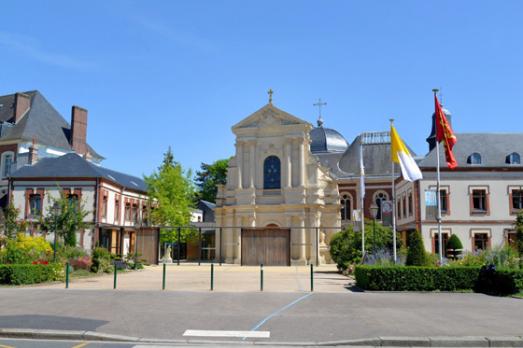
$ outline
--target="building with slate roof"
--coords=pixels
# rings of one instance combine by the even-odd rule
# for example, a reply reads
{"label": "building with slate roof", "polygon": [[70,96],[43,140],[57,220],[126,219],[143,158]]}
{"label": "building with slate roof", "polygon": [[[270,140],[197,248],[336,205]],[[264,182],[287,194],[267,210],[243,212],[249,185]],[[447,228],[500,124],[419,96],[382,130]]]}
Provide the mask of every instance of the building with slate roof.
{"label": "building with slate roof", "polygon": [[87,142],[87,110],[74,105],[71,110],[71,123],[67,122],[62,116],[46,99],[40,92],[35,90],[26,92],[0,96],[0,205],[5,206],[7,199],[7,179],[11,173],[20,168],[35,161],[39,158],[56,157],[69,153],[78,153],[93,162],[98,163],[103,160],[102,156],[95,151]]}
{"label": "building with slate roof", "polygon": [[[224,228],[223,245],[229,245],[222,251],[226,261],[248,264],[279,262],[294,264],[329,262],[328,245],[334,232],[352,223],[358,230],[361,208],[361,156],[365,175],[363,210],[366,219],[372,219],[374,210],[379,223],[390,224],[395,213],[399,235],[405,246],[410,232],[416,230],[421,231],[427,250],[438,253],[434,205],[429,200],[435,189],[436,144],[433,124],[436,116],[427,117],[427,129],[432,130],[426,140],[429,146],[427,154],[419,156],[409,149],[423,172],[424,179],[413,183],[402,180],[399,166],[394,166],[394,178],[396,193],[394,201],[392,195],[393,167],[391,163],[391,148],[389,131],[363,132],[349,142],[335,129],[325,127],[321,117],[316,127],[274,106],[270,103],[233,127],[236,138],[236,154],[230,161],[227,185],[220,188],[215,211],[218,226],[237,226],[229,230]],[[463,241],[465,251],[477,251],[513,241],[515,215],[523,210],[523,167],[521,161],[523,150],[523,134],[459,133],[454,152],[460,166],[453,171],[442,168],[441,204],[443,208],[443,234],[444,242],[454,233]],[[444,108],[445,115],[451,120],[451,113]],[[330,210],[336,210],[338,217],[334,219]],[[441,161],[444,168],[444,151],[441,151]],[[302,142],[309,145],[301,149]],[[246,261],[242,255],[250,255]]]}
{"label": "building with slate roof", "polygon": [[[98,245],[105,247],[114,254],[125,256],[136,252],[153,264],[158,262],[158,230],[148,225],[148,211],[147,186],[143,179],[103,167],[99,163],[104,159],[87,142],[87,110],[77,106],[72,107],[70,124],[66,121],[44,97],[39,91],[32,91],[0,96],[0,163],[2,198],[4,207],[10,200],[19,211],[18,219],[28,222],[28,233],[41,233],[39,222],[52,206],[52,200],[64,195],[81,203],[88,214],[85,218],[88,227],[76,233],[79,246],[89,250]],[[54,237],[52,232],[46,235],[51,241]]]}

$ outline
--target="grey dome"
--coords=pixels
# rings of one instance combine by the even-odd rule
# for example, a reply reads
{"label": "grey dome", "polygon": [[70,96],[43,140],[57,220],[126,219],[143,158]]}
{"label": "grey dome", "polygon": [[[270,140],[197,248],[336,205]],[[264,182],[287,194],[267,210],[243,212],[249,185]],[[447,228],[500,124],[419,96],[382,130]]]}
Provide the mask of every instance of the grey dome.
{"label": "grey dome", "polygon": [[344,152],[348,148],[348,144],[344,137],[340,133],[333,129],[323,127],[323,122],[318,121],[318,127],[313,128],[310,132],[310,136],[311,140],[310,149],[312,153],[323,153],[340,152]]}

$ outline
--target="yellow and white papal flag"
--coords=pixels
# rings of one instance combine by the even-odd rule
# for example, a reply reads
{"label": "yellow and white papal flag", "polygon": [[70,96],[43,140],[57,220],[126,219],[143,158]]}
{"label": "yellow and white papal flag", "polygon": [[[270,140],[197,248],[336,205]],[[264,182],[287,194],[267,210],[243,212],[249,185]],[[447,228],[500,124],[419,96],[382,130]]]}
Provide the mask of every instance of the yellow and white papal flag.
{"label": "yellow and white papal flag", "polygon": [[408,149],[398,134],[394,126],[391,126],[391,155],[392,161],[399,164],[401,168],[402,175],[404,179],[411,182],[422,179],[422,174],[420,169],[415,161],[411,155]]}

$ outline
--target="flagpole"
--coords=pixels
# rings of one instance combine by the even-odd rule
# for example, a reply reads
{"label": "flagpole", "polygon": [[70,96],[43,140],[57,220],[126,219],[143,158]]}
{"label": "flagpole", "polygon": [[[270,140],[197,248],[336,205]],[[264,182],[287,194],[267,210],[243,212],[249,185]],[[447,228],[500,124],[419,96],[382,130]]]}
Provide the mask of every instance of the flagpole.
{"label": "flagpole", "polygon": [[[397,261],[397,252],[396,248],[397,244],[396,237],[396,208],[395,185],[395,168],[393,160],[391,156],[391,174],[392,196],[392,222],[393,244],[393,259],[395,264]],[[390,120],[391,131],[392,133],[392,129],[394,120],[392,117]],[[392,147],[392,142],[391,145]]]}
{"label": "flagpole", "polygon": [[362,250],[362,262],[364,261],[365,255],[365,239],[364,204],[365,191],[364,178],[364,174],[363,151],[363,133],[360,139],[360,188],[361,194],[360,192],[361,215],[361,224],[362,242],[361,246]]}
{"label": "flagpole", "polygon": [[[438,243],[439,255],[439,259],[440,265],[443,265],[443,244],[442,240],[441,219],[442,221],[441,214],[441,210],[440,187],[440,157],[439,142],[437,138],[437,128],[438,116],[439,115],[435,114],[435,136],[436,146],[437,168],[437,181],[436,190],[437,190],[436,194],[437,200],[437,218],[436,216],[437,223]],[[434,94],[435,98],[439,89],[433,89]],[[434,111],[437,112],[437,110]]]}

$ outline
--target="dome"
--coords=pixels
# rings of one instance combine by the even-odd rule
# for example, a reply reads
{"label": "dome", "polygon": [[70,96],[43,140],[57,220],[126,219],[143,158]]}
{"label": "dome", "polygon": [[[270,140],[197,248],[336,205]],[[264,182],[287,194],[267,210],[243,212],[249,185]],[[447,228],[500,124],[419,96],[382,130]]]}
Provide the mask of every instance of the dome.
{"label": "dome", "polygon": [[310,136],[311,140],[310,149],[312,153],[321,153],[340,152],[344,152],[348,148],[348,144],[344,137],[340,133],[333,129],[323,127],[323,120],[320,118],[318,121],[318,126],[314,128],[310,131]]}

